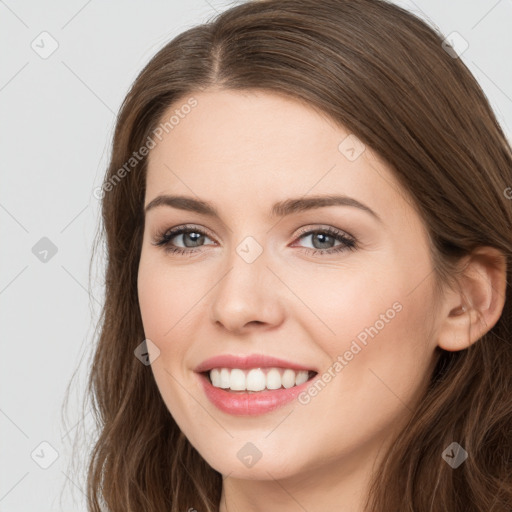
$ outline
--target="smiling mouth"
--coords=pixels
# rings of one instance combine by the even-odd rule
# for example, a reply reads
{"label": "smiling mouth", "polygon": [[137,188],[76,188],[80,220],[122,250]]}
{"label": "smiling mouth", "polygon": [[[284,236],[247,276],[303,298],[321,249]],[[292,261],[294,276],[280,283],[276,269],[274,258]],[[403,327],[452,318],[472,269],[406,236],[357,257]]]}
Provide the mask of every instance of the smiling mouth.
{"label": "smiling mouth", "polygon": [[243,394],[248,394],[257,393],[263,391],[275,391],[283,389],[289,389],[303,384],[316,376],[318,372],[311,370],[294,370],[290,368],[272,367],[246,369],[218,367],[202,373],[213,387],[222,389],[228,392]]}

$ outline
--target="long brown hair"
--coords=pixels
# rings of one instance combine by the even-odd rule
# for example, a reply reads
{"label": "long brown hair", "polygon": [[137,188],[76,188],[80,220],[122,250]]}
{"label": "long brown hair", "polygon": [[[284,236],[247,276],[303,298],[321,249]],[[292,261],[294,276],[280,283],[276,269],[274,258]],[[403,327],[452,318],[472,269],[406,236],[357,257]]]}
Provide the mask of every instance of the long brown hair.
{"label": "long brown hair", "polygon": [[[209,22],[188,30],[164,46],[139,74],[121,107],[115,130],[110,164],[106,174],[101,206],[106,255],[105,300],[100,321],[100,332],[87,387],[99,433],[89,460],[86,491],[89,511],[138,512],[218,511],[223,476],[208,465],[181,432],[163,402],[150,369],[133,355],[144,338],[137,293],[137,277],[143,231],[143,210],[147,157],[127,164],[157,128],[169,106],[207,88],[256,89],[285,94],[308,103],[348,129],[389,164],[428,228],[436,280],[446,286],[455,284],[456,262],[479,246],[493,246],[505,254],[507,261],[507,285],[504,311],[495,326],[466,350],[440,352],[427,392],[375,475],[368,499],[368,512],[512,511],[512,301],[510,283],[512,244],[512,200],[512,150],[481,88],[460,58],[456,58],[443,47],[444,36],[408,11],[383,0],[265,0],[247,2],[227,10]],[[443,450],[455,440],[471,455],[458,469],[452,469],[442,458]]]}

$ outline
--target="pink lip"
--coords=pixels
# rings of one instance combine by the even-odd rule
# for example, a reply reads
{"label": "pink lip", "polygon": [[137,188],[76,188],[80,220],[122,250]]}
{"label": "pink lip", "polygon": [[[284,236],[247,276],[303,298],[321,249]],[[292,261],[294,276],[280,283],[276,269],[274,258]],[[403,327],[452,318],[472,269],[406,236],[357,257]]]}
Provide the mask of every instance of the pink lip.
{"label": "pink lip", "polygon": [[288,389],[282,388],[277,390],[261,391],[253,393],[245,392],[234,392],[214,387],[206,375],[200,373],[198,376],[208,399],[218,408],[222,411],[237,416],[251,416],[270,412],[294,400],[306,387],[312,383],[314,379],[311,379],[300,385]]}
{"label": "pink lip", "polygon": [[221,355],[210,358],[204,361],[194,369],[199,373],[208,371],[214,368],[237,368],[241,369],[273,367],[290,368],[296,370],[312,370],[318,373],[317,369],[305,366],[288,361],[261,354],[253,354],[245,356],[236,356],[228,354],[226,355]]}

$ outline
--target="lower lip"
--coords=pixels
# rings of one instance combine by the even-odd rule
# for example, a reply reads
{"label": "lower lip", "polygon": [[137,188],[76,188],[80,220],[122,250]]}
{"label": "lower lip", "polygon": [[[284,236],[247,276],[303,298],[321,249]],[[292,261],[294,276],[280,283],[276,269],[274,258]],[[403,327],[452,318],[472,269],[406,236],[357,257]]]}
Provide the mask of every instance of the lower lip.
{"label": "lower lip", "polygon": [[217,408],[229,414],[243,416],[249,416],[262,414],[270,412],[294,400],[313,380],[313,378],[300,385],[289,388],[282,388],[277,390],[248,393],[233,392],[220,388],[214,387],[211,383],[208,377],[203,374],[198,374],[207,397]]}

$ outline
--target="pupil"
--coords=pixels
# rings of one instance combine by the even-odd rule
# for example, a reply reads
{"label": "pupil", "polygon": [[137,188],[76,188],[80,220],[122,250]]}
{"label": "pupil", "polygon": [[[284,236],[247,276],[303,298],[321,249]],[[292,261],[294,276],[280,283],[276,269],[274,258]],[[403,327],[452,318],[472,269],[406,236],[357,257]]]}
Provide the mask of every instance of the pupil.
{"label": "pupil", "polygon": [[[322,237],[325,239],[329,239],[333,238],[331,236],[320,233],[317,233],[313,238],[314,242],[316,239],[316,237]],[[324,239],[323,243],[321,240],[320,243],[328,244],[327,243]],[[331,248],[329,247],[319,247],[322,248]],[[329,241],[331,241],[330,239]]]}
{"label": "pupil", "polygon": [[[193,239],[193,242],[197,242],[197,241],[201,242],[204,237],[202,234],[193,232],[194,233],[188,233],[188,236]],[[186,238],[184,238],[185,244],[188,247],[195,247],[195,245],[188,245],[186,242]]]}

